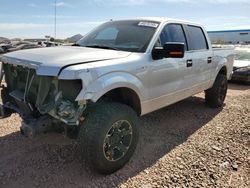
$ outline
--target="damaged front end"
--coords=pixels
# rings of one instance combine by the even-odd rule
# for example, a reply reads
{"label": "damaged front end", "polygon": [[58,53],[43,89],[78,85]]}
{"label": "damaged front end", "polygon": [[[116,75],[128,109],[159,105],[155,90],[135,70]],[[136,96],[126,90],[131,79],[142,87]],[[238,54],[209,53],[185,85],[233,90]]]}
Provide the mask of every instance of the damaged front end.
{"label": "damaged front end", "polygon": [[37,75],[35,69],[18,65],[14,65],[3,62],[2,66],[0,78],[4,76],[5,84],[2,86],[1,95],[3,106],[3,111],[2,115],[8,115],[14,111],[20,114],[23,120],[21,129],[29,136],[44,131],[43,127],[49,127],[53,124],[61,122],[69,126],[75,126],[79,124],[79,120],[86,107],[85,101],[77,102],[75,100],[82,88],[82,80],[60,80],[56,77],[50,76],[41,76]]}

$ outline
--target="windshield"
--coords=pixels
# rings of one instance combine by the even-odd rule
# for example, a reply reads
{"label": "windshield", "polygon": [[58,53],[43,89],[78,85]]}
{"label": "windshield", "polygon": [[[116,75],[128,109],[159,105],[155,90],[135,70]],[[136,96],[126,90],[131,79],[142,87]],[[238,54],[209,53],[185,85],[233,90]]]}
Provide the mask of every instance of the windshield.
{"label": "windshield", "polygon": [[250,49],[249,51],[245,50],[236,50],[236,54],[235,59],[237,60],[241,60],[250,61]]}
{"label": "windshield", "polygon": [[146,21],[111,21],[103,24],[88,34],[83,38],[77,42],[77,45],[85,47],[92,47],[97,48],[112,49],[124,51],[137,52],[145,52],[149,43],[155,32],[159,24],[158,22]]}

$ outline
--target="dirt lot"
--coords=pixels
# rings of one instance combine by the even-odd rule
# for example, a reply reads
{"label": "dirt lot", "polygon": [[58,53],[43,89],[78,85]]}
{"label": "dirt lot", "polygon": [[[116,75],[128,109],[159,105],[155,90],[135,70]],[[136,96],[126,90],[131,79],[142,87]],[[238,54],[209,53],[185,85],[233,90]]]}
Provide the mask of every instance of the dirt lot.
{"label": "dirt lot", "polygon": [[155,187],[250,187],[250,86],[241,86],[230,83],[230,89],[226,100],[226,104],[223,109],[213,109],[207,108],[204,104],[204,96],[201,94],[145,116],[141,118],[141,137],[135,154],[130,162],[121,170],[109,176],[98,175],[88,171],[81,164],[75,141],[67,139],[64,135],[53,133],[40,136],[34,139],[23,138],[19,131],[20,121],[19,116],[15,114],[8,118],[0,121],[0,187],[17,187],[21,188],[34,187],[115,187],[119,186],[123,188],[128,187],[142,187],[146,188]]}

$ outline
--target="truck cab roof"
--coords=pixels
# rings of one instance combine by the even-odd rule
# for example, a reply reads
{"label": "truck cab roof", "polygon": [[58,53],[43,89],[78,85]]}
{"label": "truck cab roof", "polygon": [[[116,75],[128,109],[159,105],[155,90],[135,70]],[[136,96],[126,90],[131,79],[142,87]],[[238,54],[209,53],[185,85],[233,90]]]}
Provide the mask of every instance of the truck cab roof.
{"label": "truck cab roof", "polygon": [[163,23],[170,22],[175,22],[179,23],[188,24],[202,26],[201,24],[193,22],[187,21],[188,20],[177,19],[165,17],[139,17],[135,18],[128,19],[112,20],[115,21],[120,21],[133,20],[137,20],[152,21]]}

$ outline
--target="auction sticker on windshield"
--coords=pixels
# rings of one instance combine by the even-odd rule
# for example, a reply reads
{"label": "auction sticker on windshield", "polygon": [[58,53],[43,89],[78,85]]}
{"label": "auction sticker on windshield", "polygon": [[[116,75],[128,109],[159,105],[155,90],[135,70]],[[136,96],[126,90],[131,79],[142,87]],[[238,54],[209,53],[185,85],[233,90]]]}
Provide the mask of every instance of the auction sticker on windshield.
{"label": "auction sticker on windshield", "polygon": [[142,26],[149,27],[157,28],[159,24],[152,22],[140,22],[139,21],[138,26]]}

